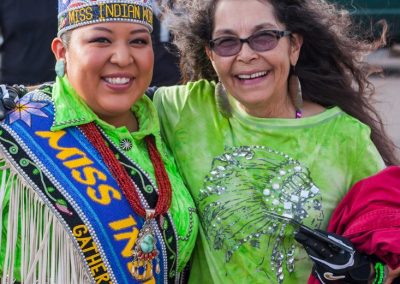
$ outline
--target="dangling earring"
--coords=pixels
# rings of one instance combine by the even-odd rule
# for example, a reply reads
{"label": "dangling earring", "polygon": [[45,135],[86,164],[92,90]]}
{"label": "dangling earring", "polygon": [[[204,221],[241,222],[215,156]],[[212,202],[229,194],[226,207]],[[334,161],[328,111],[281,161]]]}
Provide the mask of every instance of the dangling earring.
{"label": "dangling earring", "polygon": [[60,59],[56,61],[55,69],[56,75],[60,78],[64,77],[65,73],[65,61],[64,59]]}
{"label": "dangling earring", "polygon": [[215,89],[215,93],[216,101],[218,108],[220,112],[224,117],[228,118],[232,116],[232,109],[230,104],[229,101],[227,93],[223,84],[219,81],[216,85]]}
{"label": "dangling earring", "polygon": [[295,68],[294,66],[291,66],[291,74],[289,80],[289,94],[296,109],[296,118],[297,116],[297,112],[301,114],[301,110],[303,107],[303,102],[301,84],[299,79],[296,73]]}

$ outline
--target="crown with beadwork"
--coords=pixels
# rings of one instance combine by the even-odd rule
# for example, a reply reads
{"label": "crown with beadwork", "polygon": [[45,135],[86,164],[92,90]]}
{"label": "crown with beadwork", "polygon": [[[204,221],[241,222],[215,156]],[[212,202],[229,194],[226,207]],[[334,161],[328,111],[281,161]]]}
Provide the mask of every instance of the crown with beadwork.
{"label": "crown with beadwork", "polygon": [[67,31],[82,26],[96,23],[107,22],[126,22],[139,23],[145,25],[152,32],[153,18],[153,14],[151,2],[150,0],[58,0],[58,20],[59,24],[58,29],[58,36]]}

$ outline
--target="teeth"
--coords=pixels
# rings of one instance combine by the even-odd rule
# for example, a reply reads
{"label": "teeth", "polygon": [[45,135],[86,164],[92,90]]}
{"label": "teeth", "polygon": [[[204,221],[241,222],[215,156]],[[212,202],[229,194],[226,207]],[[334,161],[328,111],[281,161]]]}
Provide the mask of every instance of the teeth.
{"label": "teeth", "polygon": [[105,81],[111,84],[119,85],[126,84],[128,83],[130,79],[129,78],[121,77],[118,77],[114,78],[105,78]]}
{"label": "teeth", "polygon": [[264,76],[268,73],[264,71],[265,72],[259,72],[248,75],[238,75],[239,79],[252,79]]}

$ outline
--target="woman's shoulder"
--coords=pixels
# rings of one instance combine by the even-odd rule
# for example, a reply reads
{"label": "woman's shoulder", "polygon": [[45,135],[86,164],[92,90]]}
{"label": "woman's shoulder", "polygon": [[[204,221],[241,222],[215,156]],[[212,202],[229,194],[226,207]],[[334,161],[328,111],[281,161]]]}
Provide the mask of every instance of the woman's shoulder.
{"label": "woman's shoulder", "polygon": [[358,145],[362,147],[371,143],[371,128],[366,124],[344,111],[340,107],[334,106],[336,107],[324,108],[320,108],[316,107],[314,110],[315,112],[310,115],[310,111],[300,119],[293,122],[298,127],[299,127],[308,133],[313,133],[313,135],[318,135],[320,143],[325,139],[325,143],[336,143],[336,141],[352,141],[354,148]]}
{"label": "woman's shoulder", "polygon": [[338,126],[344,129],[351,135],[358,132],[362,132],[367,133],[369,138],[369,135],[371,130],[369,126],[361,121],[355,117],[342,110],[342,109],[338,107],[335,107],[332,109],[337,110],[338,113],[336,122]]}
{"label": "woman's shoulder", "polygon": [[318,104],[310,102],[304,102],[303,115],[303,119],[307,121],[314,122],[327,123],[333,124],[337,127],[347,129],[349,132],[352,128],[354,130],[359,129],[368,130],[369,126],[344,111],[339,107],[335,106],[330,108],[326,108]]}
{"label": "woman's shoulder", "polygon": [[36,109],[40,106],[35,104],[36,103],[44,103],[46,104],[53,103],[52,98],[52,94],[53,84],[48,83],[44,83],[46,84],[35,86],[35,88],[27,89],[27,92],[16,101],[17,105],[17,107],[13,110],[15,111],[19,110],[18,105],[24,105],[28,104],[28,109],[31,107]]}
{"label": "woman's shoulder", "polygon": [[211,81],[203,80],[198,80],[200,81],[189,82],[183,85],[178,85],[166,87],[161,87],[157,89],[154,95],[154,103],[157,105],[161,104],[165,106],[180,108],[181,107],[190,100],[202,101],[206,101],[211,97],[211,94],[214,94],[215,82]]}
{"label": "woman's shoulder", "polygon": [[[17,124],[21,123],[23,125],[29,126],[27,130],[32,129],[33,121],[40,120],[48,120],[52,121],[54,113],[53,103],[50,91],[49,94],[46,90],[39,89],[29,90],[20,97],[13,102],[15,102],[14,106],[5,113],[5,116],[0,125],[2,127],[9,127],[14,128]],[[44,125],[41,124],[42,129],[44,129]],[[3,104],[4,107],[4,101]]]}
{"label": "woman's shoulder", "polygon": [[161,97],[165,100],[170,100],[175,97],[200,96],[207,94],[211,92],[213,93],[215,88],[215,82],[206,80],[198,80],[200,81],[189,82],[183,85],[178,85],[166,87],[161,87],[157,89],[154,95],[154,98],[157,99]]}

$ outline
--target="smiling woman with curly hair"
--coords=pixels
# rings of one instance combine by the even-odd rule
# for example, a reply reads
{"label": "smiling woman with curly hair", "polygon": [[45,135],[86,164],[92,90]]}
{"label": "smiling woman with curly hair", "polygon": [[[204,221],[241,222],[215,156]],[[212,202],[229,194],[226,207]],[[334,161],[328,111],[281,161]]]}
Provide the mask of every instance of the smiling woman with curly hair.
{"label": "smiling woman with curly hair", "polygon": [[[375,90],[366,77],[371,70],[363,60],[363,56],[383,44],[384,32],[381,39],[372,43],[361,40],[358,29],[353,26],[348,13],[322,0],[177,0],[168,18],[181,58],[181,69],[186,85],[160,88],[155,93],[154,100],[159,112],[162,130],[196,203],[201,221],[200,237],[193,259],[190,283],[235,283],[306,283],[312,267],[312,263],[303,247],[294,240],[294,227],[275,215],[287,217],[315,229],[325,229],[335,207],[357,181],[376,173],[388,165],[397,163],[393,153],[394,146],[386,136],[380,118],[368,100]],[[371,269],[369,262],[361,262],[367,270]]]}
{"label": "smiling woman with curly hair", "polygon": [[[197,234],[198,220],[194,203],[178,172],[174,161],[162,140],[156,111],[150,99],[144,95],[152,79],[154,56],[151,36],[153,19],[151,3],[146,0],[59,0],[59,33],[52,43],[51,48],[57,61],[55,82],[47,84],[23,97],[7,115],[0,125],[0,241],[0,271],[1,283],[43,283],[66,284],[103,283],[176,283],[180,281],[195,244]],[[0,90],[7,98],[7,88],[2,84]]]}

